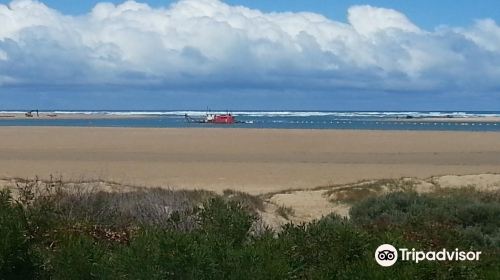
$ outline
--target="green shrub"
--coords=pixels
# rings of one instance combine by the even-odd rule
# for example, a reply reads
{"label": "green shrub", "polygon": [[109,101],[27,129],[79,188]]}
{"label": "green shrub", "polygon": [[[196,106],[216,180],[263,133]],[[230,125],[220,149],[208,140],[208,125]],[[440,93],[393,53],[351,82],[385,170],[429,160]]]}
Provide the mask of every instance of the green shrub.
{"label": "green shrub", "polygon": [[368,236],[346,220],[336,216],[328,216],[319,221],[314,222],[306,225],[287,225],[279,236],[278,242],[285,242],[287,246],[286,254],[290,261],[294,272],[302,279],[336,279],[346,277],[350,277],[357,266],[364,262],[367,256],[367,249],[371,241]]}
{"label": "green shrub", "polygon": [[45,263],[51,279],[105,279],[109,277],[106,265],[108,261],[106,247],[96,242],[91,238],[83,234],[79,234],[65,233],[57,242],[54,249],[50,253],[46,255]]}
{"label": "green shrub", "polygon": [[443,195],[426,195],[409,192],[395,192],[379,198],[371,198],[355,205],[350,211],[352,222],[367,227],[373,227],[385,230],[395,227],[412,231],[420,232],[428,237],[438,233],[432,238],[439,238],[446,244],[435,244],[441,245],[486,246],[495,246],[499,249],[500,231],[500,202],[483,200],[484,193],[465,194],[460,191],[451,191]]}
{"label": "green shrub", "polygon": [[[258,202],[253,197],[227,192],[225,197],[207,196],[200,192],[190,194],[156,191],[123,195],[99,193],[90,195],[81,202],[75,197],[60,193],[43,196],[31,196],[28,187],[20,203],[13,202],[8,191],[0,192],[0,278],[47,279],[408,279],[498,279],[500,272],[500,195],[480,193],[472,190],[458,191],[441,191],[435,194],[419,194],[412,192],[399,192],[368,198],[353,205],[350,220],[331,215],[310,223],[297,225],[289,224],[276,232],[267,228],[257,233],[251,230],[257,219],[255,208]],[[378,245],[389,242],[397,247],[417,248],[423,250],[449,248],[483,251],[480,262],[422,262],[417,265],[409,262],[399,262],[391,268],[382,268],[374,261],[373,254]],[[186,202],[192,194],[196,202]],[[200,208],[201,197],[206,200]]]}
{"label": "green shrub", "polygon": [[220,242],[234,246],[241,245],[247,238],[251,227],[256,218],[255,216],[247,211],[239,204],[237,202],[231,201],[226,202],[220,198],[213,198],[203,205],[204,207],[200,214],[200,222],[202,231],[204,232],[207,238],[213,238]]}
{"label": "green shrub", "polygon": [[37,268],[30,252],[30,244],[26,221],[23,210],[20,206],[13,203],[9,191],[4,190],[0,192],[0,276],[4,279],[27,279],[34,278],[37,272]]}

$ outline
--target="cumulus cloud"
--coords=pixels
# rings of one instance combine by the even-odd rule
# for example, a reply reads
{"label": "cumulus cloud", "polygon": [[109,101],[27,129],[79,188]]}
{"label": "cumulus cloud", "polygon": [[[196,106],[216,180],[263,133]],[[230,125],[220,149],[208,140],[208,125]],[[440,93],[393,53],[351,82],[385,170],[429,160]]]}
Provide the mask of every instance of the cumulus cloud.
{"label": "cumulus cloud", "polygon": [[316,13],[267,13],[240,6],[232,6],[218,0],[181,0],[167,7],[153,8],[146,4],[130,1],[117,5],[106,3],[97,4],[89,13],[78,16],[65,15],[35,0],[15,0],[7,5],[0,5],[0,86],[94,86],[107,85],[155,87],[165,89],[235,88],[312,90],[333,91],[337,89],[398,91],[489,90],[500,88],[500,28],[493,19],[480,20],[470,27],[441,27],[431,31],[421,29],[403,14],[395,10],[368,6],[353,6],[347,12],[347,22],[334,21]]}
{"label": "cumulus cloud", "polygon": [[404,31],[407,32],[420,32],[420,29],[415,25],[404,15],[394,10],[382,8],[378,8],[366,5],[362,6],[354,6],[349,9],[348,14],[349,22],[358,34],[369,36],[374,34],[374,33],[386,31],[391,29]]}

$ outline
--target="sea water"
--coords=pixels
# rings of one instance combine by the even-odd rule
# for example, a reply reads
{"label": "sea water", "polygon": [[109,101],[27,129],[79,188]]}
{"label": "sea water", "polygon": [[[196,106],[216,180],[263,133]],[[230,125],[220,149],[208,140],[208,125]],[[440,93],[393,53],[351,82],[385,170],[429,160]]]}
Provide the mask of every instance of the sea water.
{"label": "sea water", "polygon": [[[264,128],[287,129],[341,129],[384,130],[418,130],[441,131],[500,131],[500,122],[491,122],[481,121],[481,117],[500,117],[500,111],[469,111],[465,112],[437,111],[413,111],[409,112],[397,111],[252,111],[237,111],[231,112],[241,123],[230,125],[189,123],[185,121],[185,114],[194,117],[204,117],[206,111],[191,111],[40,111],[40,114],[57,113],[58,117],[52,119],[42,118],[11,119],[7,118],[0,119],[0,126],[59,126],[104,127],[133,127],[172,128],[208,127],[237,128]],[[65,115],[77,115],[82,114],[92,116],[92,119],[88,117],[64,119]],[[6,114],[21,113],[16,111],[0,111],[0,113]],[[461,121],[461,119],[475,117],[477,121]],[[227,113],[223,112],[212,111],[212,113]],[[114,119],[109,116],[120,116]]]}

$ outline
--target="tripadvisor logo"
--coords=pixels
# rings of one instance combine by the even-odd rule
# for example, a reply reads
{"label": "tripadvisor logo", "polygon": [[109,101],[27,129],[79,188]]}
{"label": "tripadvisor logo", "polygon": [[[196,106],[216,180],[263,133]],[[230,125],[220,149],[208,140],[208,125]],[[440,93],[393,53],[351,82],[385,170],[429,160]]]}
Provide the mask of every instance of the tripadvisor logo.
{"label": "tripadvisor logo", "polygon": [[395,264],[398,258],[398,253],[395,247],[389,244],[384,244],[379,246],[375,252],[375,259],[379,265],[386,267],[387,267],[391,266]]}
{"label": "tripadvisor logo", "polygon": [[414,249],[401,248],[397,249],[393,246],[389,244],[383,244],[378,247],[375,252],[375,259],[378,264],[384,267],[389,267],[395,264],[398,260],[403,261],[411,261],[417,263],[424,261],[479,261],[481,251],[460,251],[457,249],[450,251],[446,249],[443,249],[439,251],[418,251]]}

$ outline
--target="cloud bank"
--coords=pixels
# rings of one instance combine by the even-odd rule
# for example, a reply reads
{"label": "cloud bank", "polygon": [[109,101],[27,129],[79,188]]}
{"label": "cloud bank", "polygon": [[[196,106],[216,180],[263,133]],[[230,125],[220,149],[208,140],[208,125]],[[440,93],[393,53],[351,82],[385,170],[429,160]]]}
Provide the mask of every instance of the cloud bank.
{"label": "cloud bank", "polygon": [[99,3],[87,14],[76,16],[65,15],[39,2],[31,0],[15,0],[7,5],[0,5],[0,87],[96,87],[105,86],[192,90],[245,89],[313,91],[334,92],[338,90],[404,92],[414,91],[437,92],[497,92],[500,87],[500,27],[493,19],[483,19],[468,27],[439,27],[431,31],[421,29],[402,13],[391,9],[368,6],[353,6],[347,12],[347,22],[334,21],[316,13],[267,13],[241,6],[232,6],[217,0],[182,0],[163,8],[153,8],[145,4],[131,1],[118,5]]}

